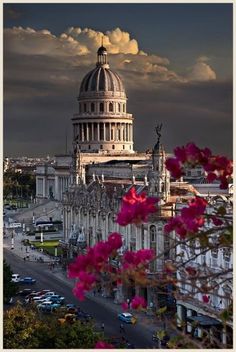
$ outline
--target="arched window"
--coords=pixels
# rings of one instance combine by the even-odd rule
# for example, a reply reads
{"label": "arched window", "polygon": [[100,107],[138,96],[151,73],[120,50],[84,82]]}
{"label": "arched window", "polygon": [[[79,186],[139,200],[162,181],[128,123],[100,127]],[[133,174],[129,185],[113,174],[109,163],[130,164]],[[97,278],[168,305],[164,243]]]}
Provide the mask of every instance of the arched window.
{"label": "arched window", "polygon": [[109,103],[109,112],[113,112],[113,103]]}
{"label": "arched window", "polygon": [[120,103],[118,103],[118,112],[122,111],[121,110]]}
{"label": "arched window", "polygon": [[155,242],[156,244],[156,228],[153,224],[151,227],[150,225],[150,243],[154,243]]}
{"label": "arched window", "polygon": [[91,112],[94,112],[95,110],[95,104],[93,103],[91,103]]}
{"label": "arched window", "polygon": [[123,104],[123,112],[125,112],[125,104]]}
{"label": "arched window", "polygon": [[104,112],[104,104],[102,103],[100,103],[100,112]]}
{"label": "arched window", "polygon": [[87,107],[85,103],[84,104],[84,112],[87,112]]}

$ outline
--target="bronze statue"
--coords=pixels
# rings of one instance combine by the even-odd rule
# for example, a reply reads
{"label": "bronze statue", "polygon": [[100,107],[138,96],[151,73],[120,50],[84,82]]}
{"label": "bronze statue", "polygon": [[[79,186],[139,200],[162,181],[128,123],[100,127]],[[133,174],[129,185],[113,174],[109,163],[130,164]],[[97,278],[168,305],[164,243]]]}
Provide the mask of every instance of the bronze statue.
{"label": "bronze statue", "polygon": [[155,128],[158,138],[158,143],[159,141],[161,136],[161,132],[160,134],[162,127],[162,123],[160,124],[158,124]]}
{"label": "bronze statue", "polygon": [[154,149],[158,148],[160,143],[161,133],[160,134],[162,127],[162,123],[160,124],[158,124],[155,128],[156,133],[158,138],[157,137],[157,142],[154,148]]}

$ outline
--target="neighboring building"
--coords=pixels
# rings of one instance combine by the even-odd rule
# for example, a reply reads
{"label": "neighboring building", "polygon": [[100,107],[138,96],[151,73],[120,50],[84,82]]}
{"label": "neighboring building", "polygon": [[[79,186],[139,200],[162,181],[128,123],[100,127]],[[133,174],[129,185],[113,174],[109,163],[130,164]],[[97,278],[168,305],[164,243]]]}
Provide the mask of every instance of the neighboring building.
{"label": "neighboring building", "polygon": [[[216,338],[224,344],[232,345],[232,332],[233,322],[228,320],[225,328],[220,316],[221,311],[229,308],[230,304],[232,305],[233,281],[233,262],[232,249],[219,244],[217,240],[217,233],[214,232],[210,245],[213,244],[213,249],[205,252],[199,241],[192,241],[191,244],[180,241],[176,251],[179,269],[177,272],[177,279],[179,282],[179,291],[177,299],[177,324],[179,327],[183,326],[186,332],[198,337],[202,338],[204,334],[204,330],[208,331],[209,337]],[[209,215],[218,207],[223,206],[226,208],[228,220],[232,224],[232,198],[223,196],[208,197],[209,205],[207,211]],[[193,268],[198,272],[197,276],[203,278],[199,281],[194,279],[190,280],[185,268],[185,266],[180,263],[184,263],[188,260],[188,266]],[[203,302],[203,295],[207,295],[210,300],[207,304]],[[205,226],[205,230],[209,229],[213,226],[209,223]],[[176,211],[182,207],[182,204],[176,204]]]}

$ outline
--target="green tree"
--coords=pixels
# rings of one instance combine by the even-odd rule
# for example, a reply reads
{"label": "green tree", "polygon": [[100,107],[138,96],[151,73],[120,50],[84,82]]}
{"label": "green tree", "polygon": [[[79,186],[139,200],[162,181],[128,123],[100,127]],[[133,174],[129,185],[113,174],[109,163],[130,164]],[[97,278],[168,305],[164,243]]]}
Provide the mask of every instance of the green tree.
{"label": "green tree", "polygon": [[3,295],[4,303],[7,303],[11,297],[15,295],[17,291],[18,287],[16,283],[12,282],[11,281],[12,276],[13,272],[12,272],[10,267],[6,262],[4,259],[3,266]]}
{"label": "green tree", "polygon": [[58,314],[47,316],[43,314],[39,314],[36,309],[26,309],[19,304],[18,304],[4,313],[4,327],[3,331],[4,343],[4,348],[14,349],[21,348],[27,349],[34,348],[42,349],[51,348],[93,348],[98,340],[102,338],[102,334],[95,332],[94,323],[81,323],[80,321],[76,321],[73,323],[66,322],[63,324],[58,323]]}

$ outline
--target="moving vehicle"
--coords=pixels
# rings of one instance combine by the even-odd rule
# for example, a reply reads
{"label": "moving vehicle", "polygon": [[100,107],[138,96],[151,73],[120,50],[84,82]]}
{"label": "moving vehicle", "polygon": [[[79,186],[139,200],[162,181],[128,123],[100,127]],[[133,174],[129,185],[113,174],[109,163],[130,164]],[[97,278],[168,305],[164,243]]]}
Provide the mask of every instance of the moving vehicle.
{"label": "moving vehicle", "polygon": [[137,320],[136,316],[135,318],[131,313],[127,313],[126,312],[122,313],[119,313],[118,315],[118,319],[126,323],[133,324],[135,324]]}
{"label": "moving vehicle", "polygon": [[11,282],[15,282],[16,283],[20,282],[20,275],[18,274],[12,274]]}
{"label": "moving vehicle", "polygon": [[19,283],[22,284],[31,284],[31,285],[36,283],[36,280],[31,277],[25,277],[21,279],[20,279]]}

